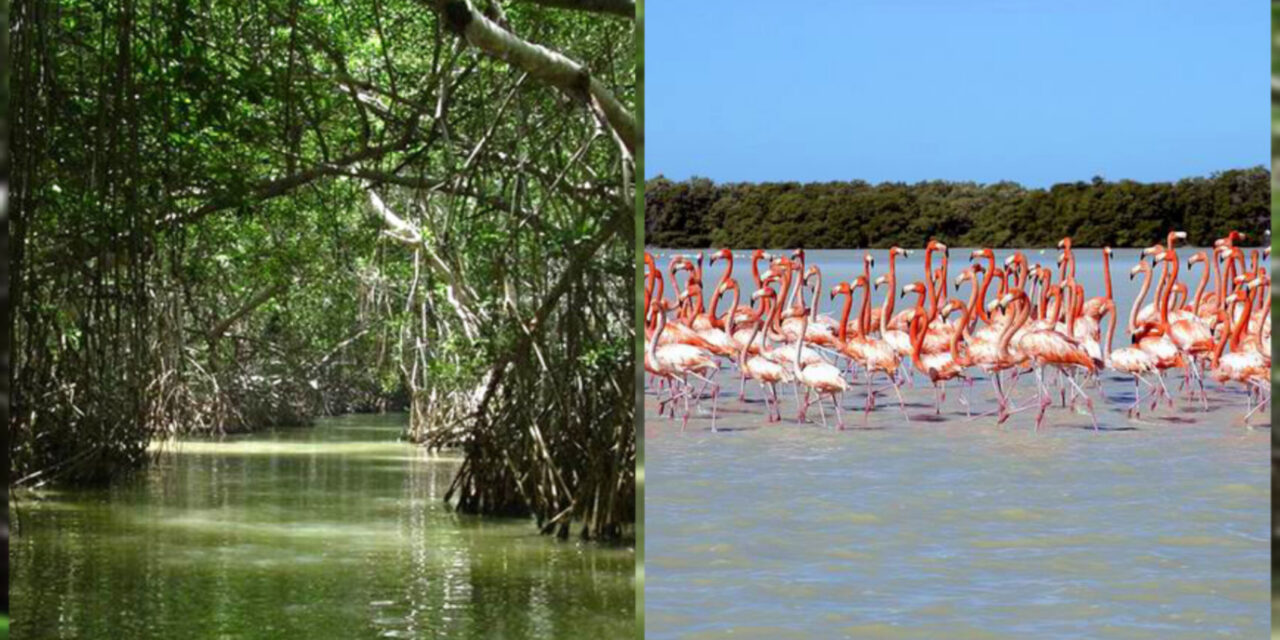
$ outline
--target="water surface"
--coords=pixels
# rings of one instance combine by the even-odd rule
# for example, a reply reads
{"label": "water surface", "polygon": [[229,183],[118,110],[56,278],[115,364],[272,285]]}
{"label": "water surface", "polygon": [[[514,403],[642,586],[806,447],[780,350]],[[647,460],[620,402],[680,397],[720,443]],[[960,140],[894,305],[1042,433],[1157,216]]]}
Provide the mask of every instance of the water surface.
{"label": "water surface", "polygon": [[[646,395],[646,625],[649,638],[1265,638],[1270,612],[1269,429],[1243,425],[1244,391],[1210,385],[1208,411],[1184,399],[1131,420],[1123,410],[1133,398],[1132,381],[1108,374],[1086,389],[1095,401],[1102,432],[1095,432],[1084,410],[1054,406],[1038,434],[1028,411],[997,427],[990,417],[969,420],[952,384],[940,417],[934,417],[932,388],[922,376],[905,392],[909,422],[887,395],[864,422],[862,381],[842,402],[850,429],[842,432],[811,423],[798,426],[790,388],[781,389],[784,423],[767,425],[757,386],[748,385],[748,402],[737,401],[737,374],[727,364],[721,372],[720,433],[712,433],[705,411],[690,421],[688,430],[657,415],[654,395]],[[824,268],[824,288],[861,272],[860,252],[813,252],[807,257]],[[1137,291],[1126,275],[1135,253],[1116,250],[1112,276],[1122,314]],[[1080,252],[1077,276],[1091,296],[1101,294],[1101,262],[1093,250]],[[978,415],[995,407],[988,379],[976,380],[969,410]],[[921,253],[899,263],[899,286],[921,276]],[[1015,401],[1028,399],[1032,383],[1026,375],[1016,386]],[[749,269],[738,262],[734,275],[751,291]],[[1030,257],[1052,264],[1053,254],[1036,252]],[[1123,330],[1116,335],[1117,348],[1129,342]],[[887,266],[877,251],[877,275]],[[835,313],[823,292],[823,312]],[[1180,373],[1169,379],[1176,393]],[[707,271],[708,284],[720,274]]]}
{"label": "water surface", "polygon": [[538,535],[530,521],[458,515],[441,501],[460,462],[454,454],[432,455],[398,440],[405,416],[355,416],[322,420],[317,427],[168,445],[157,463],[140,475],[103,490],[51,492],[21,501],[20,528],[12,542],[14,638],[381,637],[397,638],[494,637],[545,638],[628,636],[634,633],[634,552],[628,549],[559,541]]}

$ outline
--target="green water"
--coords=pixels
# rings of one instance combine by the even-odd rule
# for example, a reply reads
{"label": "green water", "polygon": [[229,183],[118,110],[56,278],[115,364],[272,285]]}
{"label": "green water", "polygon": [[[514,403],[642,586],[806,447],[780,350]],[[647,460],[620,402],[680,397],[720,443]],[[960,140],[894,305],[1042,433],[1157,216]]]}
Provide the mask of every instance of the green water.
{"label": "green water", "polygon": [[436,456],[395,440],[406,418],[359,416],[325,420],[314,429],[284,430],[216,441],[172,443],[149,470],[108,489],[26,495],[21,501],[11,553],[12,634],[14,638],[198,638],[202,637],[397,638],[545,638],[632,637],[635,633],[635,550],[552,540],[538,534],[529,521],[458,515],[441,502],[460,461],[454,455]]}

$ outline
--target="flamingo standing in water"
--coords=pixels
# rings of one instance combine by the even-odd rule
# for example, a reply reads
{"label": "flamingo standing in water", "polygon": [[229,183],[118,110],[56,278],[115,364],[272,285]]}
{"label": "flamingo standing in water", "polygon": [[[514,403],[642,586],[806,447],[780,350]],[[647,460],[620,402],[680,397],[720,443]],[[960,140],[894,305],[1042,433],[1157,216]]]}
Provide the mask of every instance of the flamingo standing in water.
{"label": "flamingo standing in water", "polygon": [[[828,427],[822,402],[822,395],[829,395],[835,408],[839,429],[844,430],[844,425],[838,397],[846,390],[848,385],[838,368],[824,361],[810,364],[803,362],[801,357],[802,353],[803,341],[797,341],[793,363],[796,380],[806,387],[805,397],[798,416],[798,421],[804,422],[810,402],[810,392],[816,392],[824,427]],[[788,309],[784,315],[798,316],[802,321],[801,335],[805,331],[809,322],[808,310],[802,306],[798,309]]]}
{"label": "flamingo standing in water", "polygon": [[[1243,348],[1243,338],[1248,326],[1252,304],[1252,294],[1248,289],[1257,285],[1256,281],[1242,285],[1241,289],[1228,296],[1227,300],[1229,310],[1235,303],[1242,303],[1245,309],[1233,326],[1231,321],[1232,313],[1223,313],[1224,329],[1212,357],[1210,375],[1221,384],[1236,382],[1250,387],[1250,398],[1254,387],[1260,387],[1269,383],[1270,367],[1261,353],[1254,349]],[[1263,406],[1266,401],[1260,400],[1259,405],[1249,410],[1245,417],[1246,422],[1253,413]],[[1224,355],[1224,350],[1229,342],[1233,352]]]}
{"label": "flamingo standing in water", "polygon": [[[1135,315],[1131,317],[1130,330],[1137,347],[1152,357],[1156,371],[1156,376],[1163,394],[1171,407],[1173,400],[1167,389],[1162,372],[1172,368],[1180,368],[1186,365],[1181,353],[1175,344],[1154,320],[1143,323],[1142,310]],[[1140,305],[1150,287],[1153,272],[1152,268],[1144,259],[1131,270],[1131,276],[1138,272],[1144,273],[1144,281],[1135,304]],[[1163,255],[1163,250],[1156,252],[1157,260]]]}
{"label": "flamingo standing in water", "polygon": [[[761,386],[769,416],[768,421],[781,421],[781,412],[778,404],[777,383],[788,382],[794,380],[784,367],[764,357],[758,355],[748,358],[748,347],[759,335],[762,343],[768,338],[761,331],[763,323],[757,323],[752,330],[749,340],[743,345],[738,355],[738,366],[744,377],[757,381]],[[762,299],[762,311],[770,306],[776,296],[772,288],[765,286],[753,293],[753,299]]]}
{"label": "flamingo standing in water", "polygon": [[1019,345],[1020,350],[1033,360],[1037,383],[1040,392],[1040,410],[1036,420],[1036,431],[1041,426],[1047,407],[1052,403],[1048,390],[1045,385],[1043,372],[1046,367],[1052,367],[1058,370],[1062,376],[1085,400],[1095,430],[1099,429],[1092,400],[1080,387],[1071,374],[1075,369],[1082,369],[1089,374],[1095,374],[1097,370],[1097,363],[1079,342],[1069,336],[1072,331],[1074,323],[1074,314],[1070,310],[1072,305],[1068,305],[1068,315],[1067,330],[1065,334],[1055,329],[1037,329],[1026,333],[1021,339]]}
{"label": "flamingo standing in water", "polygon": [[[860,287],[864,289],[863,310],[861,314],[860,334],[849,337],[842,334],[841,339],[844,343],[843,353],[864,367],[866,377],[867,395],[864,410],[864,426],[869,420],[869,413],[874,404],[875,392],[872,386],[872,378],[877,371],[882,372],[888,377],[898,398],[904,417],[909,421],[897,378],[899,358],[894,349],[885,340],[871,337],[870,324],[871,313],[869,307],[871,293],[865,275],[858,277],[853,288],[847,283],[841,283],[831,291],[831,297],[842,294],[848,295],[842,321],[847,327],[847,317],[852,304],[853,292]],[[883,323],[884,314],[879,316]]]}
{"label": "flamingo standing in water", "polygon": [[681,432],[685,430],[691,411],[689,399],[691,388],[688,378],[692,377],[711,387],[712,391],[712,401],[711,422],[712,430],[716,431],[716,402],[719,392],[719,386],[711,379],[718,368],[713,355],[704,349],[681,343],[660,345],[660,338],[667,324],[666,313],[674,307],[668,300],[659,300],[655,309],[657,316],[657,327],[645,352],[645,367],[650,373],[667,379],[673,386],[672,396],[667,402],[675,401],[674,383],[678,381],[684,389],[681,393],[685,401],[685,409],[681,428]]}

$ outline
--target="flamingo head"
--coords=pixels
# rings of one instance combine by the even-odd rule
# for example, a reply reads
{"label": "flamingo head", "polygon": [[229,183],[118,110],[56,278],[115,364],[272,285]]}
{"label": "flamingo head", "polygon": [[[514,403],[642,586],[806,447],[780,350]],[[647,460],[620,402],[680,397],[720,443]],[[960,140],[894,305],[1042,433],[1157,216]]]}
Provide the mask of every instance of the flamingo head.
{"label": "flamingo head", "polygon": [[1109,246],[1103,246],[1102,251],[1107,257],[1111,257],[1113,255],[1113,251],[1111,247]]}
{"label": "flamingo head", "polygon": [[1170,231],[1167,238],[1167,243],[1171,247],[1175,240],[1185,240],[1187,237],[1187,233],[1184,231]]}
{"label": "flamingo head", "polygon": [[1129,270],[1129,278],[1132,280],[1138,273],[1146,273],[1150,271],[1150,266],[1146,261],[1141,261]]}
{"label": "flamingo head", "polygon": [[971,261],[979,258],[994,259],[993,251],[989,248],[983,248],[971,252],[970,257]]}
{"label": "flamingo head", "polygon": [[945,318],[951,313],[965,309],[966,305],[962,302],[955,299],[951,299],[941,308],[940,313],[941,317]]}
{"label": "flamingo head", "polygon": [[926,295],[926,288],[924,284],[920,282],[914,282],[904,286],[901,292],[901,296],[904,296],[910,293],[915,293],[921,295]]}
{"label": "flamingo head", "polygon": [[873,289],[877,291],[880,285],[886,285],[888,281],[887,276],[883,275],[876,278],[873,283]]}
{"label": "flamingo head", "polygon": [[863,260],[865,265],[870,269],[874,269],[875,261],[874,257],[870,254],[865,254]]}
{"label": "flamingo head", "polygon": [[1189,269],[1195,264],[1207,261],[1207,255],[1204,251],[1200,251],[1193,255],[1188,258],[1187,263],[1187,268]]}
{"label": "flamingo head", "polygon": [[751,299],[754,301],[758,299],[767,297],[772,298],[776,296],[776,292],[766,283],[766,285],[752,293]]}
{"label": "flamingo head", "polygon": [[796,317],[806,317],[808,314],[808,310],[802,305],[794,307],[791,307],[782,311],[781,316],[784,319]]}
{"label": "flamingo head", "polygon": [[1057,248],[1061,249],[1065,249],[1070,250],[1072,241],[1069,236],[1060,240],[1057,244]]}
{"label": "flamingo head", "polygon": [[717,288],[717,292],[721,295],[732,289],[737,289],[738,287],[736,280],[730,279],[721,283]]}
{"label": "flamingo head", "polygon": [[954,279],[954,285],[957,290],[961,287],[962,283],[966,280],[972,279],[974,276],[974,272],[970,269],[964,269]]}
{"label": "flamingo head", "polygon": [[834,300],[837,295],[851,294],[852,292],[849,282],[840,282],[832,288],[830,292],[830,298]]}
{"label": "flamingo head", "polygon": [[722,248],[722,249],[711,255],[709,259],[709,264],[714,265],[718,259],[732,259],[732,252],[727,248]]}

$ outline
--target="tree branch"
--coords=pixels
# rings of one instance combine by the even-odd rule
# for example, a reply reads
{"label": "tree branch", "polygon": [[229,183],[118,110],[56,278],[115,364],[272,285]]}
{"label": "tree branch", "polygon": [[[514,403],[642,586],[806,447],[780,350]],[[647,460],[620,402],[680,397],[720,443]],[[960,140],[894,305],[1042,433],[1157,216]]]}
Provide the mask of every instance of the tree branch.
{"label": "tree branch", "polygon": [[523,0],[532,3],[550,7],[599,13],[634,20],[635,18],[636,8],[634,0]]}
{"label": "tree branch", "polygon": [[281,282],[265,289],[252,296],[235,311],[212,328],[207,337],[210,342],[218,340],[233,324],[283,291],[287,288],[287,283]]}
{"label": "tree branch", "polygon": [[591,75],[584,66],[560,53],[517,37],[472,8],[467,0],[436,0],[437,9],[442,11],[451,28],[465,38],[467,42],[488,54],[503,60],[536,78],[559,89],[574,100],[589,107],[593,98],[604,114],[610,127],[619,135],[630,154],[635,153],[637,135],[635,118],[604,84]]}

